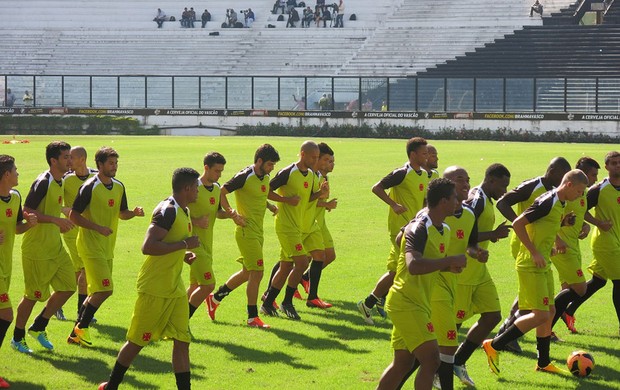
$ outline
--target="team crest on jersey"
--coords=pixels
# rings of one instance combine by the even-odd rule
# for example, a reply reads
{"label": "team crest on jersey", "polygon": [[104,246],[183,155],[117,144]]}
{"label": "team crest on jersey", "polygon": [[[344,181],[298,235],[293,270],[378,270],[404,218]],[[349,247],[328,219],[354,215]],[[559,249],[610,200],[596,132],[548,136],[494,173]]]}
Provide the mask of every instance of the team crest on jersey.
{"label": "team crest on jersey", "polygon": [[585,202],[583,198],[581,199],[580,200],[580,206],[583,207],[585,206]]}
{"label": "team crest on jersey", "polygon": [[465,311],[463,310],[458,310],[456,316],[459,319],[464,319],[465,315]]}
{"label": "team crest on jersey", "polygon": [[258,261],[257,259],[257,266],[262,267],[263,265],[263,259],[259,259]]}
{"label": "team crest on jersey", "polygon": [[583,277],[583,273],[582,269],[578,269],[576,272],[578,277]]}
{"label": "team crest on jersey", "polygon": [[543,304],[544,306],[548,306],[549,304],[549,299],[548,297],[544,297],[543,300]]}
{"label": "team crest on jersey", "polygon": [[299,243],[295,245],[295,250],[299,252],[302,251],[303,248],[302,244]]}
{"label": "team crest on jersey", "polygon": [[458,229],[456,232],[456,236],[458,240],[464,239],[464,231],[462,229]]}
{"label": "team crest on jersey", "polygon": [[430,332],[434,332],[434,327],[432,323],[433,322],[430,322],[426,324],[427,330]]}
{"label": "team crest on jersey", "polygon": [[7,218],[11,218],[13,214],[12,210],[13,209],[10,208],[6,209],[5,213]]}
{"label": "team crest on jersey", "polygon": [[62,196],[59,196],[58,199],[58,204],[62,204]]}
{"label": "team crest on jersey", "polygon": [[215,205],[215,199],[214,197],[210,197],[209,201],[211,205]]}
{"label": "team crest on jersey", "polygon": [[424,184],[419,184],[419,191],[424,191]]}
{"label": "team crest on jersey", "polygon": [[309,186],[309,184],[306,180],[304,183],[304,188],[308,188]]}
{"label": "team crest on jersey", "polygon": [[152,333],[148,332],[144,332],[142,336],[142,340],[146,342],[150,341],[152,337]]}
{"label": "team crest on jersey", "polygon": [[620,204],[620,197],[617,198],[617,203]]}
{"label": "team crest on jersey", "polygon": [[213,277],[212,276],[211,272],[206,272],[204,275],[205,280],[209,280]]}
{"label": "team crest on jersey", "polygon": [[34,294],[35,298],[39,299],[43,296],[42,295],[41,291],[37,291],[39,290],[35,291],[34,290]]}
{"label": "team crest on jersey", "polygon": [[444,243],[440,243],[439,248],[440,253],[444,253],[445,251],[445,245]]}
{"label": "team crest on jersey", "polygon": [[109,199],[108,201],[108,205],[109,207],[113,207],[115,203],[114,199]]}
{"label": "team crest on jersey", "polygon": [[455,330],[450,330],[447,332],[447,336],[448,340],[455,340],[457,336],[457,334]]}
{"label": "team crest on jersey", "polygon": [[6,293],[0,295],[0,302],[4,303],[7,302],[8,302],[9,298],[8,294]]}
{"label": "team crest on jersey", "polygon": [[102,285],[105,287],[109,287],[110,285],[110,280],[108,279],[103,279],[102,281]]}
{"label": "team crest on jersey", "polygon": [[261,192],[266,192],[266,186],[265,185],[261,185]]}

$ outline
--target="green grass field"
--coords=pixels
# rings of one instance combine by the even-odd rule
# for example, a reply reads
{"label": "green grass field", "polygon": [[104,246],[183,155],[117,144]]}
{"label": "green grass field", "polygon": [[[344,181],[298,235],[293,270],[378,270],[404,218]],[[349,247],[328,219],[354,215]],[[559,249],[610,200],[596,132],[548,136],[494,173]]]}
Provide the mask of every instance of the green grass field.
{"label": "green grass field", "polygon": [[[234,291],[218,309],[216,322],[212,322],[201,308],[192,319],[191,328],[194,338],[191,348],[193,389],[373,389],[392,356],[389,341],[391,326],[389,321],[378,320],[374,327],[365,325],[354,304],[369,293],[384,270],[389,247],[387,229],[387,206],[371,193],[370,187],[386,174],[406,161],[405,140],[326,139],[336,154],[336,167],[331,177],[331,195],[339,199],[339,207],[326,217],[336,244],[337,260],[323,274],[320,296],[335,306],[326,312],[297,305],[304,321],[296,322],[281,318],[266,318],[271,330],[251,329],[245,326],[245,289]],[[96,347],[89,349],[69,345],[65,342],[73,323],[50,320],[48,331],[56,347],[54,353],[46,352],[31,337],[27,341],[35,353],[28,357],[9,348],[12,326],[0,352],[0,375],[9,381],[14,389],[93,389],[108,376],[129,324],[136,296],[135,280],[144,258],[139,249],[150,219],[146,217],[120,222],[115,261],[115,293],[97,313],[98,322],[91,332]],[[148,137],[96,136],[65,138],[70,144],[86,146],[91,162],[97,148],[104,145],[116,148],[120,155],[117,178],[125,184],[130,208],[140,204],[149,216],[158,202],[170,194],[170,177],[174,168],[188,165],[200,170],[204,154],[215,149],[228,159],[222,182],[252,162],[255,149],[264,142],[272,143],[282,156],[276,170],[296,161],[302,139],[263,137]],[[577,312],[578,335],[570,335],[560,321],[555,330],[566,342],[552,345],[551,358],[563,363],[571,350],[584,349],[594,354],[597,365],[592,376],[581,380],[534,372],[536,354],[534,334],[525,335],[522,355],[502,354],[502,377],[498,379],[489,372],[483,351],[476,351],[468,363],[469,372],[480,389],[514,388],[519,389],[620,389],[620,340],[615,312],[611,302],[611,282]],[[560,154],[573,163],[582,155],[594,156],[602,165],[604,153],[619,146],[607,145],[437,141],[440,169],[458,163],[470,172],[472,186],[480,183],[486,166],[494,162],[503,162],[512,172],[511,189],[525,179],[543,174],[549,159]],[[170,362],[172,343],[162,341],[146,347],[125,376],[124,388],[175,389]],[[15,156],[20,174],[19,189],[24,197],[36,176],[47,168],[43,150],[52,137],[32,137],[29,144],[2,145],[1,152]],[[516,293],[516,275],[506,240],[491,246],[490,269],[498,288],[505,315]],[[219,219],[215,227],[214,264],[218,287],[237,269],[238,250],[233,237],[233,222]],[[277,259],[279,249],[270,213],[265,214],[265,264],[268,271]],[[15,307],[23,291],[19,237],[16,242],[11,294]],[[65,307],[66,316],[72,320],[76,317],[76,300],[74,296]],[[592,253],[584,243],[584,263],[589,263]],[[29,323],[44,306],[37,304]],[[603,168],[598,178],[606,176]]]}

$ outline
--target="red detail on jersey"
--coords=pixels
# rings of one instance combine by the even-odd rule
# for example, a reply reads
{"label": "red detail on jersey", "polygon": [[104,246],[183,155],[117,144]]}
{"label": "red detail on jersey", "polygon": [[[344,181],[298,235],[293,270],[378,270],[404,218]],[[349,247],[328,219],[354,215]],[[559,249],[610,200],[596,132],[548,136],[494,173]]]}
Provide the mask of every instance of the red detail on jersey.
{"label": "red detail on jersey", "polygon": [[448,340],[455,340],[457,336],[457,334],[455,330],[450,330],[447,332],[447,336]]}
{"label": "red detail on jersey", "polygon": [[34,290],[34,294],[35,298],[40,299],[42,295],[41,291],[37,291],[39,290],[35,291]]}
{"label": "red detail on jersey", "polygon": [[103,279],[102,281],[102,285],[105,287],[109,287],[110,285],[110,280],[108,279]]}
{"label": "red detail on jersey", "polygon": [[62,196],[59,196],[58,199],[58,204],[62,204]]}
{"label": "red detail on jersey", "polygon": [[8,302],[9,298],[8,294],[6,293],[0,295],[0,302],[4,303],[7,302]]}
{"label": "red detail on jersey", "polygon": [[303,248],[302,244],[299,243],[295,245],[295,250],[299,252],[302,251]]}
{"label": "red detail on jersey", "polygon": [[109,199],[108,201],[108,205],[109,207],[113,207],[115,203],[114,199]]}
{"label": "red detail on jersey", "polygon": [[308,182],[306,182],[308,181],[304,182],[304,188],[308,188],[309,186]]}
{"label": "red detail on jersey", "polygon": [[209,201],[211,205],[215,205],[215,199],[214,197],[210,197]]}
{"label": "red detail on jersey", "polygon": [[578,269],[576,272],[579,277],[583,277],[583,273],[582,269]]}
{"label": "red detail on jersey", "polygon": [[549,299],[548,297],[544,297],[543,300],[543,304],[544,306],[548,306],[549,304]]}
{"label": "red detail on jersey", "polygon": [[427,330],[430,332],[434,332],[434,327],[432,323],[433,322],[430,322],[426,324]]}
{"label": "red detail on jersey", "polygon": [[263,264],[263,259],[258,259],[257,262],[257,266],[262,267],[264,263]]}
{"label": "red detail on jersey", "polygon": [[456,316],[459,319],[464,319],[465,315],[466,314],[464,310],[458,310]]}
{"label": "red detail on jersey", "polygon": [[261,192],[266,192],[266,186],[265,185],[261,185]]}
{"label": "red detail on jersey", "polygon": [[617,203],[620,204],[620,197],[617,198]]}
{"label": "red detail on jersey", "polygon": [[585,202],[583,198],[581,199],[580,200],[580,206],[583,207],[585,206]]}
{"label": "red detail on jersey", "polygon": [[424,184],[420,183],[422,184],[419,184],[419,191],[424,191]]}
{"label": "red detail on jersey", "polygon": [[213,277],[212,276],[211,272],[206,272],[204,275],[205,280],[209,280]]}
{"label": "red detail on jersey", "polygon": [[7,218],[11,218],[13,214],[12,210],[11,208],[7,208],[5,213]]}
{"label": "red detail on jersey", "polygon": [[150,341],[152,336],[152,333],[148,332],[147,333],[143,333],[142,338],[143,341]]}
{"label": "red detail on jersey", "polygon": [[464,239],[464,231],[462,229],[458,229],[456,233],[456,235],[457,239],[462,240],[460,239]]}
{"label": "red detail on jersey", "polygon": [[439,248],[440,253],[444,253],[445,251],[445,247],[444,243],[440,243]]}

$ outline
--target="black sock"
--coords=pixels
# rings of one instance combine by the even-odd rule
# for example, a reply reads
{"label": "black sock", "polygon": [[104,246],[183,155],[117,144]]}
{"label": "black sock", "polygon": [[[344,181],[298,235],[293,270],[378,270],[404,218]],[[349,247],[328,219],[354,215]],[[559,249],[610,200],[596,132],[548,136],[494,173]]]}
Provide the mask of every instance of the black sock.
{"label": "black sock", "polygon": [[232,290],[225,284],[218,289],[213,298],[219,302],[221,302],[225,297],[229,295]]}
{"label": "black sock", "polygon": [[364,303],[367,308],[372,309],[375,305],[379,299],[372,293],[368,295],[369,296],[365,299]]}
{"label": "black sock", "polygon": [[420,365],[418,360],[416,359],[413,364],[412,368],[411,369],[405,376],[401,382],[396,389],[397,390],[401,390],[404,385],[406,381],[410,378]]}
{"label": "black sock", "polygon": [[45,308],[44,308],[40,314],[35,318],[34,322],[30,328],[28,329],[30,330],[40,332],[45,330],[49,322],[49,319],[44,318],[43,315]]}
{"label": "black sock", "polygon": [[614,305],[614,306],[616,310],[617,318],[620,325],[620,280],[614,280],[612,281],[613,285],[612,297]]}
{"label": "black sock", "polygon": [[480,345],[471,341],[467,339],[462,343],[460,344],[455,355],[454,364],[460,366],[464,365],[469,358],[470,358],[473,353]]}
{"label": "black sock", "polygon": [[175,373],[177,389],[180,390],[189,390],[191,389],[190,376],[190,372],[188,371],[189,372]]}
{"label": "black sock", "polygon": [[310,300],[318,298],[318,288],[322,271],[323,266],[323,262],[312,260],[309,271],[310,277],[310,284],[308,298],[306,299]]}
{"label": "black sock", "polygon": [[84,303],[84,302],[88,295],[84,294],[78,294],[77,304],[78,312],[78,316],[80,313],[80,311]]}
{"label": "black sock", "polygon": [[454,377],[453,368],[454,364],[442,361],[437,372],[441,385],[441,389],[452,390],[454,387],[454,383],[453,379]]}
{"label": "black sock", "polygon": [[193,316],[195,312],[198,308],[194,306],[190,303],[189,304],[189,318],[193,318],[191,317]]}
{"label": "black sock", "polygon": [[25,336],[25,329],[15,327],[14,330],[13,335],[13,339],[18,342],[24,338]]}
{"label": "black sock", "polygon": [[306,281],[309,281],[310,280],[310,276],[309,271],[308,269],[302,276],[302,279]]}
{"label": "black sock", "polygon": [[287,284],[285,292],[285,296],[282,302],[282,304],[292,304],[292,301],[295,291],[297,291],[297,289],[289,286]]}
{"label": "black sock", "polygon": [[11,323],[10,321],[5,321],[7,320],[0,319],[0,348],[6,335],[8,329]]}
{"label": "black sock", "polygon": [[573,289],[569,288],[563,290],[554,297],[556,311],[554,317],[552,321],[552,328],[561,317],[564,312],[569,304],[576,299],[580,297]]}
{"label": "black sock", "polygon": [[281,290],[271,286],[268,291],[265,299],[263,304],[266,306],[272,306],[275,300],[279,294]]}
{"label": "black sock", "polygon": [[514,340],[518,339],[519,337],[523,336],[524,333],[520,331],[518,327],[514,323],[507,328],[505,332],[500,335],[495,337],[492,342],[491,345],[494,349],[499,350],[503,350],[507,344]]}
{"label": "black sock", "polygon": [[568,315],[573,316],[579,307],[595,293],[599,290],[606,285],[606,280],[593,276],[591,280],[587,282],[587,287],[586,292],[583,296],[576,299],[571,302],[565,311]]}
{"label": "black sock", "polygon": [[258,310],[257,305],[247,305],[248,319],[252,319],[253,318],[258,317]]}
{"label": "black sock", "polygon": [[76,325],[78,324],[81,318],[85,308],[84,302],[79,308],[78,311],[78,313],[75,324]]}
{"label": "black sock", "polygon": [[270,288],[271,288],[273,279],[280,267],[280,262],[276,262],[273,268],[272,269],[268,283],[267,290],[268,292]]}
{"label": "black sock", "polygon": [[107,390],[116,390],[122,381],[125,374],[129,367],[122,366],[117,360],[110,375],[109,380],[106,387]]}
{"label": "black sock", "polygon": [[550,342],[551,336],[545,337],[536,337],[537,342],[538,360],[538,367],[542,368],[547,366],[551,363],[550,358]]}
{"label": "black sock", "polygon": [[78,327],[82,329],[90,327],[89,326],[91,321],[98,309],[99,308],[94,306],[88,302],[85,307],[82,314],[78,324]]}

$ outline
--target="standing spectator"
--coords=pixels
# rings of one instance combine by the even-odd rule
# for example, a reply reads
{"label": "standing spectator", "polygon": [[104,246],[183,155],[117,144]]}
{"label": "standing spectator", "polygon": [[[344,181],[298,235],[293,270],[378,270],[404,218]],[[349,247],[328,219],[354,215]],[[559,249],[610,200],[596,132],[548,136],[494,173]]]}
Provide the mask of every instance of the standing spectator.
{"label": "standing spectator", "polygon": [[158,25],[158,28],[162,28],[163,24],[163,23],[166,19],[166,15],[159,7],[158,10],[156,17],[154,19]]}
{"label": "standing spectator", "polygon": [[180,23],[182,27],[188,27],[189,23],[188,24],[189,16],[189,12],[187,8],[184,8],[184,10],[182,13],[181,19]]}
{"label": "standing spectator", "polygon": [[329,110],[330,108],[330,100],[325,92],[319,100],[318,103],[320,110]]}
{"label": "standing spectator", "polygon": [[25,107],[31,107],[33,104],[33,97],[27,89],[22,99]]}
{"label": "standing spectator", "polygon": [[382,101],[381,110],[383,112],[387,112],[388,110],[388,106],[385,100]]}
{"label": "standing spectator", "polygon": [[539,0],[536,0],[534,4],[532,6],[530,12],[530,17],[532,17],[534,12],[535,12],[541,15],[542,18],[543,12],[543,8],[542,4],[539,3]]}
{"label": "standing spectator", "polygon": [[344,2],[343,0],[340,0],[339,4],[335,10],[336,13],[337,11],[336,22],[334,26],[334,27],[338,27],[343,28],[343,19],[345,7]]}
{"label": "standing spectator", "polygon": [[287,13],[289,13],[290,15],[291,10],[297,7],[297,1],[295,0],[288,0],[286,1]]}
{"label": "standing spectator", "polygon": [[302,29],[304,26],[309,28],[310,24],[314,19],[314,14],[310,7],[308,6],[303,12]]}
{"label": "standing spectator", "polygon": [[289,13],[289,16],[286,27],[288,28],[289,26],[294,28],[295,26],[296,28],[295,23],[299,21],[300,19],[299,15],[296,9],[292,7]]}
{"label": "standing spectator", "polygon": [[[326,21],[331,21],[332,19],[330,11],[326,8],[328,7],[324,7],[322,13],[321,19],[323,22],[323,26],[325,29],[326,25]],[[317,26],[318,28],[318,23]]]}
{"label": "standing spectator", "polygon": [[202,28],[205,28],[207,22],[211,20],[211,15],[206,8],[201,17],[202,23]]}
{"label": "standing spectator", "polygon": [[250,28],[252,27],[252,25],[255,20],[255,15],[250,7],[244,13],[245,27]]}
{"label": "standing spectator", "polygon": [[9,107],[13,107],[16,98],[15,96],[12,92],[10,88],[7,89],[6,102],[6,106]]}
{"label": "standing spectator", "polygon": [[227,11],[227,13],[228,27],[233,28],[237,22],[237,13],[232,8]]}
{"label": "standing spectator", "polygon": [[316,3],[315,10],[320,8],[322,12],[325,8],[325,0],[317,0]]}
{"label": "standing spectator", "polygon": [[365,103],[363,103],[362,108],[363,111],[372,111],[373,109],[373,104],[372,102],[368,97]]}
{"label": "standing spectator", "polygon": [[299,100],[296,97],[294,93],[293,95],[293,100],[294,100],[296,104],[293,108],[293,110],[304,111],[306,108],[306,102],[305,97],[301,96]]}
{"label": "standing spectator", "polygon": [[188,23],[188,27],[194,28],[194,22],[196,19],[196,12],[195,12],[193,7],[191,7],[189,13]]}
{"label": "standing spectator", "polygon": [[277,14],[277,11],[279,7],[282,11],[282,15],[283,14],[285,13],[286,1],[287,0],[275,0],[275,2],[272,10],[272,14]]}

